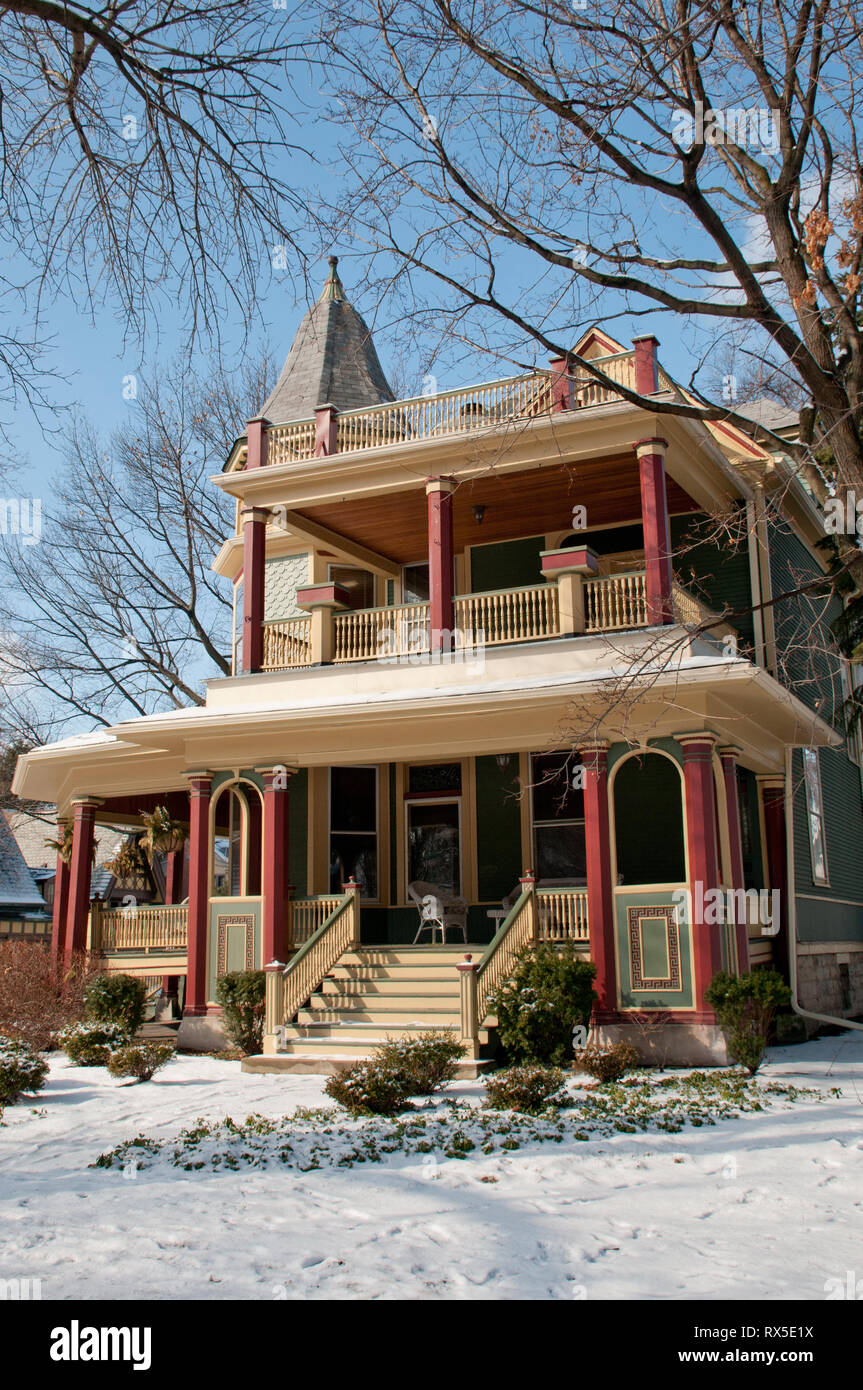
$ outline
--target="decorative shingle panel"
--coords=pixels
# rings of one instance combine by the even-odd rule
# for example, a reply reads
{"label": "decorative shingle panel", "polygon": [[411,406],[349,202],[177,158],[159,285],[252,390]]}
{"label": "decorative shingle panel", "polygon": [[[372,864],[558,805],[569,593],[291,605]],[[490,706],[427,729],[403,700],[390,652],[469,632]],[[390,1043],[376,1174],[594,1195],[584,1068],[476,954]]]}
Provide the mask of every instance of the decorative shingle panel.
{"label": "decorative shingle panel", "polygon": [[266,562],[265,573],[265,591],[264,622],[302,615],[303,610],[298,607],[296,600],[296,590],[308,584],[309,580],[308,553],[271,559]]}

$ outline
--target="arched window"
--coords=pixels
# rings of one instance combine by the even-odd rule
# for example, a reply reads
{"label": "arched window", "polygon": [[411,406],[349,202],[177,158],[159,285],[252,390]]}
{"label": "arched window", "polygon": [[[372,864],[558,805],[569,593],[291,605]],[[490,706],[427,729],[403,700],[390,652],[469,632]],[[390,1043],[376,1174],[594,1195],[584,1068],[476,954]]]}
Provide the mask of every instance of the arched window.
{"label": "arched window", "polygon": [[259,790],[251,783],[244,782],[225,785],[215,796],[213,810],[213,846],[211,876],[211,895],[237,898],[259,896],[261,892],[262,804]]}
{"label": "arched window", "polygon": [[686,878],[681,777],[676,763],[665,755],[648,753],[627,758],[616,770],[614,777],[614,809],[616,856],[618,879],[624,885],[682,883]]}

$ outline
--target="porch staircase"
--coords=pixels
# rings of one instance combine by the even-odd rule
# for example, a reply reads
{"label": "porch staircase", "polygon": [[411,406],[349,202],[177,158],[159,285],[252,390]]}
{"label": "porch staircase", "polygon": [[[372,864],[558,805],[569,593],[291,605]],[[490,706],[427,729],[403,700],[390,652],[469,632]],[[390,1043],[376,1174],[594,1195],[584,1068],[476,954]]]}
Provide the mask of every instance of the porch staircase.
{"label": "porch staircase", "polygon": [[[460,1021],[459,978],[456,965],[469,951],[476,960],[483,955],[483,945],[360,947],[344,952],[297,1015],[296,1022],[285,1026],[277,1055],[273,1057],[247,1058],[243,1070],[280,1070],[328,1074],[370,1057],[374,1046],[386,1040],[419,1035],[437,1029],[452,1029],[458,1036]],[[465,1060],[465,1076],[484,1068],[482,1061]],[[480,1040],[488,1042],[488,1033]]]}

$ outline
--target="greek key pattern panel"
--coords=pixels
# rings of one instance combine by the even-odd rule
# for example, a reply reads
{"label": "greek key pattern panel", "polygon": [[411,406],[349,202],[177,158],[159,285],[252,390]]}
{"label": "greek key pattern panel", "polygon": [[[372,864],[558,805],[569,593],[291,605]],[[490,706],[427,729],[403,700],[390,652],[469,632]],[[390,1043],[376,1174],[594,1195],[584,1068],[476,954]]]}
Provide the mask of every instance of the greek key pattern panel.
{"label": "greek key pattern panel", "polygon": [[[628,911],[628,931],[630,958],[631,984],[632,991],[678,991],[682,989],[682,979],[679,930],[674,909],[666,906],[629,906]],[[668,968],[667,975],[663,977],[644,976],[644,955],[642,935],[642,921],[647,918],[660,920],[665,927]]]}
{"label": "greek key pattern panel", "polygon": [[278,620],[301,615],[303,611],[296,604],[296,590],[309,582],[308,554],[279,557],[267,561],[265,567],[264,621]]}
{"label": "greek key pattern panel", "polygon": [[245,928],[244,968],[250,970],[254,968],[255,918],[252,914],[218,914],[217,919],[217,976],[224,976],[227,972],[227,958],[228,928],[240,926]]}

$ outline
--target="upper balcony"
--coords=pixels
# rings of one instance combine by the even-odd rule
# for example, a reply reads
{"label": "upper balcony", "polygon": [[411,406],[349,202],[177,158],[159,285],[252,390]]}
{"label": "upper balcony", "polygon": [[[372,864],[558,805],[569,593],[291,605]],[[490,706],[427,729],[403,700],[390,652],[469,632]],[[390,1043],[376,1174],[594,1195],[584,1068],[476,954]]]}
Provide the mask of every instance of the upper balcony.
{"label": "upper balcony", "polygon": [[[651,626],[648,606],[646,570],[583,579],[569,571],[557,574],[549,583],[453,597],[454,628],[437,650],[472,652],[480,649],[585,634],[618,633]],[[335,665],[377,660],[423,658],[433,654],[434,643],[430,601],[337,612],[332,584],[304,590],[309,613],[301,617],[263,623],[262,670],[289,670],[331,663]],[[697,597],[676,583],[672,585],[671,618],[674,623],[703,628],[716,638],[732,631]],[[570,555],[574,560],[585,552],[572,551]],[[566,551],[555,554],[565,562]]]}

